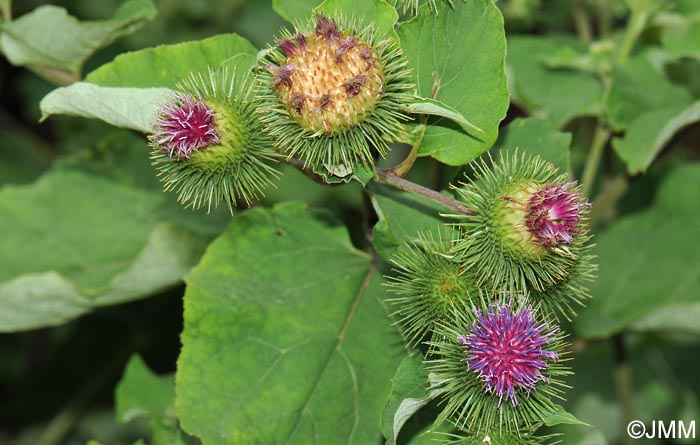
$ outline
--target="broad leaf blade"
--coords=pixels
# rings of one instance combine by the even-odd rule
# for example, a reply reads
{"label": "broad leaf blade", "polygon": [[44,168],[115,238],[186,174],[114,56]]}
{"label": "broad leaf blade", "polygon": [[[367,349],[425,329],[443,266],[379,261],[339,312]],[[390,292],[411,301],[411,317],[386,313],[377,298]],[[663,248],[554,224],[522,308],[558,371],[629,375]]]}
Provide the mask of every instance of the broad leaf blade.
{"label": "broad leaf blade", "polygon": [[68,83],[79,80],[83,64],[94,52],[119,38],[136,30],[155,17],[157,11],[150,0],[130,0],[121,5],[111,20],[81,22],[69,15],[65,9],[50,5],[41,6],[29,13],[15,20],[3,25],[0,43],[6,56],[14,65],[27,66],[50,80],[60,83]]}
{"label": "broad leaf blade", "polygon": [[526,153],[533,156],[537,155],[550,162],[563,173],[569,171],[570,153],[570,146],[572,137],[570,133],[559,132],[552,122],[539,118],[519,118],[512,121],[501,134],[495,147],[505,156],[513,154],[517,149],[519,153]]}
{"label": "broad leaf blade", "polygon": [[56,89],[43,98],[40,104],[42,115],[42,121],[51,115],[62,114],[97,119],[118,127],[136,130],[146,133],[152,132],[158,106],[164,103],[170,95],[174,94],[171,90],[164,88],[139,88],[101,87],[89,83],[79,82],[66,87]]}
{"label": "broad leaf blade", "polygon": [[505,51],[505,40],[502,15],[490,0],[471,0],[467,2],[455,1],[452,9],[447,2],[439,2],[436,13],[429,11],[428,5],[424,5],[416,19],[401,24],[398,29],[404,51],[414,74],[419,96],[433,98],[457,110],[465,119],[485,132],[468,133],[459,124],[443,119],[431,120],[420,147],[420,155],[430,156],[449,165],[461,165],[477,157],[491,147],[497,138],[499,122],[504,118],[509,104],[509,99],[504,65]]}
{"label": "broad leaf blade", "polygon": [[308,20],[311,15],[311,11],[320,4],[322,3],[322,0],[272,0],[272,5],[275,12],[290,23],[294,23],[298,21],[304,22],[304,21]]}
{"label": "broad leaf blade", "polygon": [[177,377],[177,406],[184,429],[212,445],[247,443],[327,444],[332,443],[366,444],[379,442],[381,436],[376,424],[393,374],[404,352],[401,339],[390,323],[382,303],[383,289],[369,257],[353,248],[345,231],[299,204],[285,204],[272,210],[254,209],[240,215],[212,245],[187,280],[188,286],[185,298],[185,327]]}
{"label": "broad leaf blade", "polygon": [[479,132],[483,134],[485,131],[470,122],[458,111],[451,107],[439,101],[432,99],[416,97],[414,101],[407,106],[407,110],[409,113],[418,114],[438,116],[447,118],[461,125],[468,132],[475,132],[474,134],[478,137]]}
{"label": "broad leaf blade", "polygon": [[208,68],[217,69],[225,66],[231,71],[235,71],[237,76],[246,76],[255,63],[258,50],[247,40],[237,34],[224,34],[202,40],[170,45],[165,45],[120,55],[111,62],[93,71],[86,77],[85,81],[102,86],[148,88],[154,87],[175,88],[177,83],[193,73],[207,73]]}
{"label": "broad leaf blade", "polygon": [[394,27],[398,19],[398,14],[395,9],[384,0],[326,0],[313,11],[318,13],[322,13],[331,17],[344,16],[348,15],[348,11],[352,11],[351,17],[357,23],[360,28],[372,25],[380,36],[398,39]]}

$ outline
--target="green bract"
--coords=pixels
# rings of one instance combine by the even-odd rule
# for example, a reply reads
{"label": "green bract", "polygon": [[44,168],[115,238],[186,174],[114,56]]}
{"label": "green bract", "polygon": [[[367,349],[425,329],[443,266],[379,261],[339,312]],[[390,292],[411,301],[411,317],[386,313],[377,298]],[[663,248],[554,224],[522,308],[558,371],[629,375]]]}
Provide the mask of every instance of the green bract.
{"label": "green bract", "polygon": [[[158,171],[166,191],[176,191],[180,202],[195,209],[205,206],[208,212],[224,200],[231,211],[242,201],[246,206],[263,196],[265,190],[279,174],[269,163],[276,158],[270,139],[262,130],[260,122],[255,112],[255,103],[251,96],[252,90],[247,78],[240,79],[224,70],[215,72],[210,70],[208,74],[194,74],[179,84],[179,92],[161,107],[154,129],[154,134],[149,137],[153,150],[151,158]],[[191,128],[207,126],[210,134],[204,135]],[[189,139],[189,144],[177,145],[180,139]]]}
{"label": "green bract", "polygon": [[292,34],[284,31],[276,47],[269,49],[259,63],[258,95],[262,103],[258,109],[266,130],[274,139],[275,146],[290,158],[297,158],[323,176],[348,177],[361,166],[372,166],[375,152],[383,156],[388,150],[388,143],[406,138],[402,122],[409,118],[404,111],[412,97],[407,64],[397,43],[392,38],[380,38],[371,26],[361,29],[351,20],[331,20],[319,14],[314,21],[300,27]]}

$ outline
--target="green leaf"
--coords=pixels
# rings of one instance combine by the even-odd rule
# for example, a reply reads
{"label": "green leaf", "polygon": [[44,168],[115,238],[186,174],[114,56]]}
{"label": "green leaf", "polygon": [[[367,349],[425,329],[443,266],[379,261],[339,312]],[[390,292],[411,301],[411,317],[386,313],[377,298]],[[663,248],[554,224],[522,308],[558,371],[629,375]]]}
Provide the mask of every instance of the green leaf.
{"label": "green leaf", "polygon": [[656,110],[676,108],[679,110],[688,105],[692,102],[692,98],[686,90],[670,83],[662,74],[658,73],[651,63],[643,54],[627,60],[624,65],[618,67],[612,72],[611,88],[606,103],[607,112],[614,128],[619,130],[629,128],[635,120],[645,114]]}
{"label": "green leaf", "polygon": [[398,40],[394,27],[398,19],[398,14],[396,10],[384,0],[324,0],[313,12],[326,14],[331,17],[344,16],[349,16],[361,27],[372,25],[379,35],[393,38]]}
{"label": "green leaf", "polygon": [[381,436],[377,423],[393,375],[404,353],[403,343],[397,331],[391,326],[382,302],[384,295],[381,276],[376,271],[368,255],[353,248],[345,229],[330,221],[326,214],[318,214],[297,203],[288,203],[269,210],[258,208],[242,213],[210,247],[200,263],[187,278],[182,352],[177,366],[177,408],[184,429],[201,438],[206,445],[250,443],[325,444],[337,443],[362,444],[379,443]]}
{"label": "green leaf", "polygon": [[583,336],[589,338],[607,338],[625,329],[637,321],[669,305],[692,304],[700,302],[700,250],[691,247],[700,236],[700,208],[697,204],[700,193],[700,164],[695,163],[679,167],[670,174],[659,189],[654,205],[647,210],[621,219],[597,237],[593,252],[599,256],[599,278],[591,284],[592,298],[586,309],[581,312],[576,322],[576,329]]}
{"label": "green leaf", "polygon": [[584,52],[584,48],[576,39],[557,35],[542,37],[511,35],[508,39],[508,48],[507,63],[509,71],[509,82],[512,96],[515,103],[533,115],[549,120],[559,129],[576,116],[596,114],[600,111],[603,93],[603,85],[598,79],[587,73],[567,69],[549,68],[546,63],[547,58],[569,48],[573,51]]}
{"label": "green leaf", "polygon": [[700,325],[698,321],[700,318],[700,302],[692,302],[690,303],[679,303],[666,305],[640,318],[630,325],[630,329],[639,332],[657,332],[661,333],[674,332],[679,332],[694,335],[700,335]]}
{"label": "green leaf", "polygon": [[391,392],[382,413],[381,421],[382,431],[386,440],[386,445],[396,445],[401,430],[405,423],[419,410],[430,402],[434,396],[428,389],[428,376],[423,368],[421,355],[415,353],[402,360],[392,381]]}
{"label": "green leaf", "polygon": [[449,220],[441,217],[439,212],[450,212],[449,210],[429,199],[374,183],[370,183],[369,189],[373,206],[379,218],[379,222],[374,226],[372,234],[372,241],[376,252],[387,261],[394,256],[402,243],[409,241],[419,241],[419,233],[430,232],[445,239],[452,239],[455,229],[447,224]]}
{"label": "green leaf", "polygon": [[286,20],[291,23],[298,21],[304,22],[312,15],[311,11],[319,5],[321,4],[322,0],[272,0],[272,6],[276,13]]}
{"label": "green leaf", "polygon": [[0,130],[0,186],[7,184],[17,184],[30,182],[36,179],[43,171],[49,162],[47,157],[43,157],[46,147],[42,139],[29,132],[13,131],[5,128]]}
{"label": "green leaf", "polygon": [[439,2],[436,12],[431,12],[428,5],[423,5],[417,19],[402,23],[398,29],[404,51],[412,69],[419,95],[437,100],[454,109],[485,133],[467,132],[459,124],[443,119],[431,120],[420,146],[420,155],[429,156],[449,165],[461,165],[479,156],[491,147],[497,138],[499,123],[505,116],[509,101],[506,77],[504,68],[505,42],[502,15],[490,0],[471,0],[467,2],[455,1],[453,9],[445,2]]}
{"label": "green leaf", "polygon": [[241,76],[246,75],[256,62],[257,49],[247,40],[235,34],[223,34],[202,40],[171,45],[165,45],[120,55],[111,62],[100,67],[87,75],[85,81],[102,86],[115,87],[135,87],[140,88],[161,87],[174,89],[178,83],[192,73],[206,73],[208,68],[216,69],[225,67]]}
{"label": "green leaf", "polygon": [[562,407],[558,405],[554,405],[557,410],[558,411],[547,413],[542,420],[545,426],[550,427],[563,424],[576,425],[591,426],[577,418],[572,414],[568,412]]}
{"label": "green leaf", "polygon": [[40,104],[43,120],[52,115],[61,114],[98,119],[118,127],[149,133],[153,131],[153,124],[158,107],[174,92],[166,88],[137,88],[103,87],[83,82],[78,82],[69,86],[56,89],[43,98]]}
{"label": "green leaf", "polygon": [[450,119],[464,127],[464,130],[468,132],[473,132],[477,137],[480,134],[486,133],[482,129],[469,122],[460,112],[439,101],[431,99],[416,97],[414,102],[408,104],[407,109],[408,113],[439,116]]}
{"label": "green leaf", "polygon": [[626,163],[628,172],[632,174],[645,172],[657,156],[678,131],[689,125],[700,121],[700,101],[696,101],[689,106],[681,108],[674,106],[667,108],[656,109],[641,114],[630,123],[623,138],[614,138],[613,147],[620,158]]}
{"label": "green leaf", "polygon": [[62,84],[71,83],[80,79],[84,62],[97,50],[108,45],[117,39],[134,32],[156,16],[156,10],[151,0],[128,0],[122,4],[111,20],[91,21],[81,22],[69,15],[65,9],[50,5],[41,6],[21,17],[3,25],[0,43],[7,58],[13,65],[26,66],[49,80]]}
{"label": "green leaf", "polygon": [[78,172],[54,170],[42,176],[36,183],[23,186],[6,186],[0,189],[0,229],[4,234],[0,249],[0,331],[5,332],[59,324],[98,307],[141,298],[176,284],[198,259],[206,242],[206,238],[170,223],[160,212],[164,195],[133,188]]}
{"label": "green leaf", "polygon": [[680,26],[674,28],[663,34],[662,39],[663,46],[670,55],[677,57],[690,57],[700,59],[700,21],[687,21]]}
{"label": "green leaf", "polygon": [[175,386],[174,375],[157,376],[149,369],[140,356],[135,355],[130,358],[123,375],[115,390],[115,409],[118,420],[124,422],[141,417],[149,418],[152,430],[154,444],[170,444],[183,443],[178,437],[182,434],[179,430],[174,408],[175,396]]}
{"label": "green leaf", "polygon": [[497,149],[505,156],[510,155],[517,149],[520,153],[524,152],[533,155],[537,155],[550,162],[562,172],[569,171],[570,147],[572,137],[570,133],[559,132],[552,122],[538,118],[519,118],[512,121],[501,134],[496,145]]}

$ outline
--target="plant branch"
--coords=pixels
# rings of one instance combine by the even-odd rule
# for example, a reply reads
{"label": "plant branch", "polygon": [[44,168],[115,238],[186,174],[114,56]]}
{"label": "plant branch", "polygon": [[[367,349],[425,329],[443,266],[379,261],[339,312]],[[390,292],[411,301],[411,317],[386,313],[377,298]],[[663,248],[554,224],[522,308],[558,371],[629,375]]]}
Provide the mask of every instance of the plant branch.
{"label": "plant branch", "polygon": [[589,18],[585,8],[584,2],[581,0],[574,0],[572,12],[575,26],[579,39],[582,43],[587,44],[591,42],[592,38],[592,31]]}
{"label": "plant branch", "polygon": [[601,39],[604,39],[608,37],[610,26],[610,11],[608,3],[608,0],[597,0],[596,6],[597,12],[598,32]]}
{"label": "plant branch", "polygon": [[424,197],[440,204],[447,208],[460,214],[469,215],[476,215],[477,213],[462,203],[453,198],[395,175],[389,170],[377,169],[374,179],[377,183],[388,185],[395,188]]}
{"label": "plant branch", "polygon": [[[615,363],[615,369],[614,373],[617,390],[618,399],[622,409],[623,419],[623,430],[630,421],[635,419],[633,399],[633,388],[631,372],[628,360],[628,356],[624,341],[623,334],[617,334],[611,339],[612,343]],[[635,441],[632,437],[625,433],[623,434],[625,445],[634,445]]]}
{"label": "plant branch", "polygon": [[601,123],[599,123],[595,131],[590,151],[587,158],[581,180],[582,186],[582,192],[583,196],[589,196],[599,167],[603,151],[611,134],[610,130]]}
{"label": "plant branch", "polygon": [[4,20],[8,22],[13,20],[12,19],[12,0],[0,0],[0,8],[2,11],[2,15]]}
{"label": "plant branch", "polygon": [[617,56],[617,62],[620,66],[626,61],[632,50],[639,36],[644,29],[651,13],[647,8],[647,6],[643,0],[635,0],[632,6],[632,13],[626,28],[622,44]]}

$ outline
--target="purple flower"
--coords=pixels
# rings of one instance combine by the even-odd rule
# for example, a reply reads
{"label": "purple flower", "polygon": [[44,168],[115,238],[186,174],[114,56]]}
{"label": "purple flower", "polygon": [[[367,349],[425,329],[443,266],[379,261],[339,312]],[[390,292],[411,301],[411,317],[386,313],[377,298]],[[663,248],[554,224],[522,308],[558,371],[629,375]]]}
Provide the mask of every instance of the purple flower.
{"label": "purple flower", "polygon": [[517,405],[516,389],[520,388],[528,393],[537,383],[548,379],[540,372],[548,367],[547,360],[555,361],[559,358],[555,352],[544,350],[543,347],[553,341],[558,328],[550,329],[547,323],[537,324],[531,307],[524,307],[514,314],[509,304],[493,304],[485,314],[475,309],[477,319],[469,328],[469,333],[465,336],[458,336],[457,341],[466,347],[466,356],[465,361],[469,370],[476,372],[486,384],[486,391],[498,395],[500,404],[504,397],[510,400],[513,406]]}
{"label": "purple flower", "polygon": [[569,191],[570,184],[549,184],[531,196],[527,205],[526,228],[536,237],[536,242],[547,248],[552,248],[564,244],[570,244],[573,240],[573,236],[579,233],[578,225],[582,209],[590,204],[581,202],[578,193]]}
{"label": "purple flower", "polygon": [[159,150],[169,152],[170,158],[174,155],[178,158],[189,158],[193,152],[213,144],[219,143],[220,139],[216,129],[214,113],[202,100],[196,99],[189,95],[179,95],[161,109],[154,127],[154,141]]}

